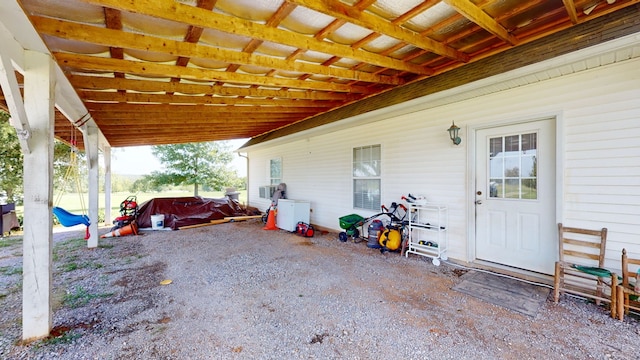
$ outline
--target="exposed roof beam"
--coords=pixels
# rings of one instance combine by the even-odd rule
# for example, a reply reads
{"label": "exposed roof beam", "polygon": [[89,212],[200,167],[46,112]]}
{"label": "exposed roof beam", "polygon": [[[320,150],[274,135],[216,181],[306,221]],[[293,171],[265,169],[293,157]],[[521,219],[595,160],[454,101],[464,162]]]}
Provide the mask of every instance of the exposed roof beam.
{"label": "exposed roof beam", "polygon": [[171,0],[131,0],[127,1],[115,0],[81,0],[88,3],[165,19],[216,30],[286,45],[297,48],[316,51],[373,64],[378,66],[400,70],[423,75],[430,75],[432,71],[428,68],[358,49],[354,49],[349,46],[326,41],[317,40],[302,34],[298,34],[284,30],[270,27],[246,20],[187,5]]}
{"label": "exposed roof beam", "polygon": [[[204,28],[190,25],[184,37],[184,42],[189,43],[197,43],[202,35]],[[216,0],[197,0],[196,6],[208,10],[212,10],[215,6]],[[176,61],[176,66],[187,66],[191,58],[184,56],[180,56]],[[181,79],[178,78],[172,78],[172,81],[177,82]]]}
{"label": "exposed roof beam", "polygon": [[178,92],[186,94],[203,94],[227,96],[274,97],[277,98],[288,98],[322,100],[329,100],[352,101],[360,98],[353,94],[305,90],[297,91],[275,90],[255,88],[223,86],[221,85],[206,85],[148,80],[124,79],[90,76],[73,75],[69,77],[71,82],[77,89],[94,90],[105,90],[109,89],[120,90],[129,90],[145,92],[167,92],[169,93]]}
{"label": "exposed roof beam", "polygon": [[130,93],[125,94],[114,92],[81,91],[79,94],[85,101],[110,102],[131,103],[155,103],[178,104],[182,103],[193,104],[226,105],[252,105],[275,106],[286,106],[297,107],[295,106],[309,107],[330,108],[342,105],[343,103],[338,101],[324,100],[306,100],[272,99],[238,98],[221,97],[199,96],[191,96],[156,94]]}
{"label": "exposed roof beam", "polygon": [[[296,113],[295,116],[271,117],[268,119],[258,116],[249,117],[245,116],[229,116],[212,119],[213,118],[198,118],[190,119],[189,126],[198,130],[201,126],[213,126],[222,124],[227,125],[241,125],[249,123],[254,124],[258,121],[263,124],[269,124],[295,121],[304,118],[304,116]],[[155,119],[138,118],[136,119],[129,118],[121,119],[114,118],[110,119],[100,119],[99,123],[101,127],[119,126],[143,125],[147,128],[163,128],[169,126],[179,127],[184,129],[184,123],[172,121],[177,117],[168,115],[166,119],[162,117]]]}
{"label": "exposed roof beam", "polygon": [[236,106],[232,107],[226,106],[178,104],[133,104],[111,103],[87,103],[87,108],[98,117],[102,113],[114,114],[123,113],[133,113],[142,114],[158,112],[177,114],[204,114],[211,116],[217,116],[217,114],[250,112],[255,113],[274,113],[278,114],[289,113],[307,113],[320,111],[323,109],[316,107],[299,107],[277,106]]}
{"label": "exposed roof beam", "polygon": [[[179,56],[183,58],[195,58],[212,59],[237,64],[250,65],[289,71],[297,71],[353,80],[394,85],[403,83],[398,77],[376,75],[371,73],[335,67],[316,65],[298,61],[289,61],[262,55],[256,55],[187,42],[173,40],[146,35],[104,28],[43,17],[33,16],[31,20],[39,32],[64,39],[69,39],[108,46],[112,48],[123,48],[143,50]],[[112,58],[123,59],[122,55],[115,58],[112,53]]]}
{"label": "exposed roof beam", "polygon": [[[105,20],[105,24],[108,29],[118,30],[122,30],[122,26],[121,11],[109,8],[105,8],[103,9]],[[109,46],[109,51],[112,58],[120,59],[124,59],[124,51],[122,47],[116,46]],[[121,73],[115,73],[114,76],[118,78],[123,78],[125,74]]]}
{"label": "exposed roof beam", "polygon": [[[98,123],[100,127],[113,133],[110,127],[119,126],[143,126],[147,129],[162,129],[166,126],[172,126],[184,129],[185,124],[179,121],[179,117],[170,117],[154,119],[146,119],[126,117],[121,118],[99,119]],[[255,116],[249,117],[229,116],[221,117],[213,121],[209,118],[201,118],[189,119],[189,128],[201,130],[201,126],[220,126],[219,122],[229,120],[237,122],[244,121],[258,121],[266,125],[273,126],[274,123],[280,123],[285,122],[289,123],[303,119],[308,116],[299,115],[293,116],[285,116],[272,118]]]}
{"label": "exposed roof beam", "polygon": [[325,82],[278,78],[234,73],[199,68],[183,67],[138,61],[111,59],[85,55],[78,55],[57,52],[53,54],[61,65],[81,70],[88,70],[126,73],[145,76],[176,77],[187,79],[211,81],[220,81],[239,84],[258,84],[264,86],[327,91],[368,93],[372,91],[364,87]]}
{"label": "exposed roof beam", "polygon": [[[272,27],[277,27],[283,19],[287,17],[296,7],[296,5],[284,2],[268,20],[266,21],[265,26]],[[251,39],[248,44],[241,50],[245,53],[252,53],[261,46],[264,42],[263,40]],[[227,71],[234,72],[238,70],[239,66],[237,64],[233,64],[227,67]]]}
{"label": "exposed roof beam", "polygon": [[507,31],[506,29],[475,4],[468,0],[442,0],[457,11],[462,14],[468,19],[489,32],[512,45],[516,45],[518,43],[518,39]]}
{"label": "exposed roof beam", "polygon": [[409,20],[423,12],[436,5],[441,1],[439,0],[428,0],[424,1],[405,13],[396,18],[391,21],[394,24],[401,24]]}
{"label": "exposed roof beam", "polygon": [[578,18],[575,4],[573,0],[563,0],[566,10],[573,24],[577,24],[578,22]]}
{"label": "exposed roof beam", "polygon": [[392,23],[372,14],[365,12],[336,0],[286,0],[288,1],[314,10],[342,20],[350,22],[378,33],[384,34],[422,49],[463,62],[469,61],[468,55],[441,43]]}
{"label": "exposed roof beam", "polygon": [[170,134],[164,134],[161,136],[151,136],[147,138],[139,136],[135,131],[130,131],[126,134],[118,135],[111,143],[112,147],[132,146],[153,145],[170,144],[196,142],[233,140],[234,139],[245,138],[248,136],[257,136],[270,130],[263,127],[260,127],[249,133],[245,129],[234,130],[236,129],[226,130],[222,129],[206,132],[191,134],[184,132],[177,136],[175,130]]}
{"label": "exposed roof beam", "polygon": [[[215,124],[203,125],[198,126],[197,131],[192,132],[236,132],[240,130],[244,131],[251,130],[256,126],[265,129],[287,125],[293,122],[291,121],[283,121],[266,124],[260,120],[247,121],[241,124],[236,121],[238,120],[226,120]],[[130,124],[125,126],[121,125],[111,126],[105,126],[105,133],[110,134],[117,134],[120,136],[125,136],[131,133],[133,129],[137,128],[140,129],[152,129],[145,125],[141,126],[134,124]],[[185,126],[167,125],[159,125],[152,130],[154,135],[175,135],[176,131],[186,132]],[[139,135],[134,132],[133,135]]]}

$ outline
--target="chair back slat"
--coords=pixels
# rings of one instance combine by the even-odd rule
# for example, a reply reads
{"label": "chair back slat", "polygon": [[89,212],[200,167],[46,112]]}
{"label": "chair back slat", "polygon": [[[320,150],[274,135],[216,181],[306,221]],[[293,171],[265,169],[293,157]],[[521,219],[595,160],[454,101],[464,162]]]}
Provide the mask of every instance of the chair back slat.
{"label": "chair back slat", "polygon": [[561,223],[558,224],[559,242],[559,261],[569,261],[582,260],[586,263],[582,265],[604,267],[605,254],[606,246],[607,228],[603,228],[600,230],[584,229],[572,227],[564,227]]}
{"label": "chair back slat", "polygon": [[618,319],[623,321],[625,313],[628,313],[629,309],[640,311],[640,302],[634,297],[640,295],[636,286],[639,279],[637,278],[638,270],[640,267],[640,258],[629,258],[626,250],[623,247],[621,261],[622,269],[622,284],[616,286],[617,299],[617,308],[616,310]]}
{"label": "chair back slat", "polygon": [[622,262],[621,260],[622,267],[622,272],[623,284],[625,287],[629,285],[629,279],[635,279],[637,274],[638,268],[640,268],[640,258],[630,258],[628,257],[626,249],[622,249]]}
{"label": "chair back slat", "polygon": [[[594,299],[598,306],[602,301],[611,303],[611,317],[615,316],[617,307],[616,293],[617,275],[604,268],[607,228],[603,228],[600,230],[584,229],[572,227],[565,227],[559,222],[558,227],[559,251],[559,261],[555,263],[554,282],[554,302],[558,302],[561,294],[566,293]],[[596,267],[603,270],[593,271],[588,267]]]}
{"label": "chair back slat", "polygon": [[565,256],[572,256],[577,258],[593,260],[597,262],[599,261],[599,255],[597,254],[588,254],[578,251],[569,250],[565,250],[564,253]]}

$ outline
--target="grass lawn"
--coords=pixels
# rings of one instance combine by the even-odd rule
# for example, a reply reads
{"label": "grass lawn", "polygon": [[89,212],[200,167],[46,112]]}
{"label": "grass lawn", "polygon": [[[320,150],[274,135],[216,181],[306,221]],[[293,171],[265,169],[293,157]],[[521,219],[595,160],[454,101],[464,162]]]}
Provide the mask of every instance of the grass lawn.
{"label": "grass lawn", "polygon": [[[111,194],[111,217],[119,216],[120,204],[129,196],[136,195],[139,206],[150,199],[166,197],[186,197],[193,196],[193,191],[164,191],[166,192],[134,193],[130,193],[124,192]],[[58,206],[72,213],[79,214],[86,213],[88,205],[88,194],[82,194],[82,196],[76,193],[68,193],[61,196],[59,203],[54,203],[54,206]],[[218,192],[199,192],[199,196],[206,198],[224,198],[224,191]],[[247,203],[247,195],[246,190],[240,190],[239,201],[242,205]],[[104,193],[99,193],[99,207],[101,211],[103,210],[105,197]],[[16,213],[21,216],[24,212],[24,206],[16,206]],[[54,201],[57,201],[57,196],[54,196]]]}

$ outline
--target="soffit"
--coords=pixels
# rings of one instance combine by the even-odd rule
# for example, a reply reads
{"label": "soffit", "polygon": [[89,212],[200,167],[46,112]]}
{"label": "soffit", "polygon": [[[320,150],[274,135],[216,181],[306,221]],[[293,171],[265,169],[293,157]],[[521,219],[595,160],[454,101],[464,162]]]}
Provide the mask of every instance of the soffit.
{"label": "soffit", "polygon": [[[638,0],[597,1],[589,0],[500,0],[496,1],[464,0],[426,1],[416,0],[182,0],[21,0],[22,4],[33,25],[43,39],[110,144],[115,147],[250,138],[256,138],[371,98],[377,94],[398,90],[410,84],[461,69],[487,58],[636,4]],[[61,131],[55,135],[65,139]]]}

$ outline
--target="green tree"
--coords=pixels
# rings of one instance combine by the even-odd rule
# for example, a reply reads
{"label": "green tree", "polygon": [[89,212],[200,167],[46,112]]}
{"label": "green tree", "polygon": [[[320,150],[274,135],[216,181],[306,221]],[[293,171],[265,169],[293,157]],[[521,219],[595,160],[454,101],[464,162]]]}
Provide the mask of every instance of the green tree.
{"label": "green tree", "polygon": [[145,175],[140,178],[134,181],[131,187],[131,192],[149,192],[153,191],[158,192],[162,191],[164,187],[163,185],[158,183],[156,178],[152,175]]}
{"label": "green tree", "polygon": [[54,169],[53,178],[54,189],[55,193],[84,192],[88,191],[88,172],[85,153],[82,152],[61,141],[55,140],[54,145],[54,161],[53,165]]}
{"label": "green tree", "polygon": [[[10,115],[0,109],[0,192],[5,192],[8,200],[20,202],[23,194],[23,156],[15,129],[10,124],[8,120]],[[56,140],[54,144],[54,176],[53,181],[55,191],[63,193],[81,191],[86,191],[87,187],[87,170],[85,154],[76,149],[74,150],[67,144]],[[71,151],[75,151],[75,164],[72,160]],[[64,177],[70,167],[71,169],[67,179]],[[80,189],[77,190],[76,179],[79,180]]]}
{"label": "green tree", "polygon": [[198,196],[198,189],[201,184],[219,191],[229,184],[231,179],[235,176],[235,172],[229,168],[229,164],[232,160],[232,154],[227,142],[205,142],[203,143],[194,143],[152,146],[152,154],[157,157],[164,166],[165,170],[152,172],[152,176],[158,184],[189,185],[194,185],[194,196]]}
{"label": "green tree", "polygon": [[10,115],[6,112],[0,109],[0,193],[4,192],[9,202],[17,201],[21,198],[23,187],[23,156],[15,129],[10,125],[9,120]]}

